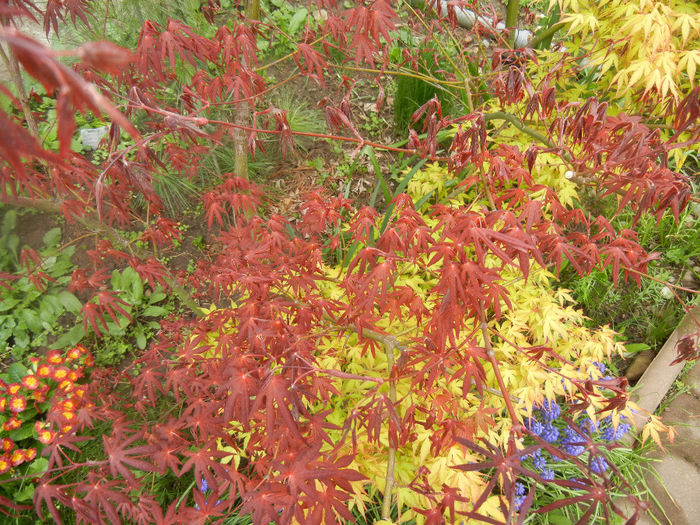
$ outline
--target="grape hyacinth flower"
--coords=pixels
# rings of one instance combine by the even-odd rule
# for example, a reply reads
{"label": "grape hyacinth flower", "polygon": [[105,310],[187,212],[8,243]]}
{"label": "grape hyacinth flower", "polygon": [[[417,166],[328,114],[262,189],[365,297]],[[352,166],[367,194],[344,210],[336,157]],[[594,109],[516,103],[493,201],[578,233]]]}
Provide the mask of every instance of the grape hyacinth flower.
{"label": "grape hyacinth flower", "polygon": [[534,467],[538,470],[542,470],[546,468],[547,464],[546,459],[542,455],[541,449],[537,449],[532,455],[533,463]]}
{"label": "grape hyacinth flower", "polygon": [[[202,478],[200,486],[200,492],[205,493],[209,491],[209,487],[207,482],[205,478]],[[199,510],[199,506],[195,503],[195,507],[198,511]],[[217,506],[221,501],[222,500],[217,500]]]}
{"label": "grape hyacinth flower", "polygon": [[519,511],[523,503],[526,498],[526,489],[524,484],[516,481],[515,488],[515,495],[514,504],[517,512]]}
{"label": "grape hyacinth flower", "polygon": [[[614,428],[612,422],[612,418],[609,416],[602,420],[600,435],[605,441],[616,441],[620,439],[630,431],[631,427],[628,423],[621,421],[618,425],[617,429]],[[622,420],[626,419],[623,415]]]}
{"label": "grape hyacinth flower", "polygon": [[550,423],[546,423],[548,424],[544,425],[543,431],[540,435],[543,439],[549,443],[555,443],[559,438],[559,429],[555,427]]}
{"label": "grape hyacinth flower", "polygon": [[578,456],[585,451],[585,446],[583,446],[584,438],[570,426],[564,428],[565,436],[562,442],[564,452],[573,456]]}
{"label": "grape hyacinth flower", "polygon": [[542,415],[544,421],[550,423],[555,420],[559,418],[561,414],[561,407],[553,400],[545,399],[542,404],[535,407],[535,411]]}
{"label": "grape hyacinth flower", "polygon": [[529,418],[525,420],[525,424],[526,428],[536,435],[541,436],[544,430],[544,425],[540,422],[533,418]]}
{"label": "grape hyacinth flower", "polygon": [[553,480],[555,476],[555,475],[554,471],[550,468],[546,468],[541,471],[541,477],[546,480]]}
{"label": "grape hyacinth flower", "polygon": [[608,466],[607,462],[603,456],[595,456],[591,462],[591,470],[597,474],[601,474],[607,470]]}

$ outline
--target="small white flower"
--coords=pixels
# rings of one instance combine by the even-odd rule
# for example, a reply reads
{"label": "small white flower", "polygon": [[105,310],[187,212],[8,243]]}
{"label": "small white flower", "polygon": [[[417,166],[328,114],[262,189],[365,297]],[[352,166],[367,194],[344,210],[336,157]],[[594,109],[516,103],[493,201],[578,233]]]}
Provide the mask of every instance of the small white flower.
{"label": "small white flower", "polygon": [[670,299],[674,297],[674,293],[673,292],[668,286],[664,286],[661,290],[661,294],[663,298],[668,299]]}
{"label": "small white flower", "polygon": [[575,176],[575,172],[569,170],[565,172],[564,176],[565,178],[570,180],[571,179]]}

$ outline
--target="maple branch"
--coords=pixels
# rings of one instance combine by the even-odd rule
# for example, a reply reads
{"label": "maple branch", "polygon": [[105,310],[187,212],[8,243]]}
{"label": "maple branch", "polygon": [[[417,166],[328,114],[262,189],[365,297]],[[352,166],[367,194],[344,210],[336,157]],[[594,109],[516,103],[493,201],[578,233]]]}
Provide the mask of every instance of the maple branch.
{"label": "maple branch", "polygon": [[487,356],[492,366],[500,389],[513,425],[519,425],[519,421],[513,406],[505,384],[502,377],[491,341],[487,323],[484,311],[481,308],[480,313],[480,329],[484,338],[484,342],[487,352]]}
{"label": "maple branch", "polygon": [[[385,488],[383,496],[382,511],[382,520],[391,520],[391,512],[392,492],[395,479],[394,477],[396,454],[396,447],[391,444],[390,427],[388,426],[387,430],[388,434],[389,448],[388,453],[385,482]],[[387,359],[387,366],[390,380],[394,368],[394,357],[393,352],[395,347],[393,343],[385,344],[385,348]],[[392,403],[392,409],[395,404],[397,399],[395,383],[390,381],[389,386],[389,398]],[[387,422],[389,422],[389,417],[387,414]]]}
{"label": "maple branch", "polygon": [[234,154],[235,172],[237,176],[248,179],[248,150],[246,136],[244,128],[250,121],[250,103],[246,101],[241,101],[236,109],[235,122],[238,125],[233,129],[232,136],[234,144]]}
{"label": "maple branch", "polygon": [[390,70],[383,70],[354,66],[343,64],[328,64],[328,66],[332,68],[367,73],[374,73],[392,76],[400,76],[418,79],[441,89],[446,89],[442,86],[446,86],[453,89],[465,89],[462,83],[458,81],[443,80],[414,71],[408,69],[402,68],[396,71]]}
{"label": "maple branch", "polygon": [[504,120],[510,123],[519,130],[553,149],[557,149],[557,146],[553,143],[543,134],[527,126],[516,116],[512,114],[504,112],[491,112],[483,115],[484,120],[487,122],[491,120]]}
{"label": "maple branch", "polygon": [[[446,50],[438,38],[434,34],[430,29],[423,16],[420,16],[416,10],[408,2],[404,4],[413,14],[419,21],[423,26],[429,34],[431,38],[439,48],[443,55],[448,61],[457,73],[461,76],[463,80],[469,76],[464,74],[454,61],[453,61],[451,56]],[[435,11],[434,6],[431,6],[432,10]]]}
{"label": "maple branch", "polygon": [[32,135],[38,139],[39,137],[38,127],[28,102],[28,98],[24,87],[24,83],[20,72],[17,60],[11,49],[9,51],[9,57],[2,46],[0,46],[0,57],[9,73],[11,78],[17,89],[19,99],[25,119]]}
{"label": "maple branch", "polygon": [[538,33],[530,40],[527,47],[531,48],[535,48],[541,43],[554,35],[558,31],[566,25],[564,22],[559,22]]}
{"label": "maple branch", "polygon": [[[674,288],[688,293],[695,294],[700,294],[700,291],[681,286],[652,276],[646,273],[621,265],[621,269],[631,272],[654,281],[665,285],[670,288]],[[676,298],[680,299],[677,295]]]}
{"label": "maple branch", "polygon": [[[423,152],[410,149],[381,144],[363,139],[363,138],[334,135],[321,133],[305,132],[289,130],[285,131],[256,128],[251,126],[246,126],[224,121],[216,120],[208,120],[207,123],[220,125],[225,127],[238,128],[246,131],[278,135],[286,132],[291,135],[350,142],[360,145],[358,147],[367,146],[381,150],[414,155],[434,161],[449,161],[448,157],[433,156]],[[151,110],[158,112],[155,108]]]}
{"label": "maple branch", "polygon": [[518,14],[520,5],[519,4],[519,0],[508,0],[505,24],[508,31],[509,31],[508,42],[510,47],[514,47],[517,26]]}

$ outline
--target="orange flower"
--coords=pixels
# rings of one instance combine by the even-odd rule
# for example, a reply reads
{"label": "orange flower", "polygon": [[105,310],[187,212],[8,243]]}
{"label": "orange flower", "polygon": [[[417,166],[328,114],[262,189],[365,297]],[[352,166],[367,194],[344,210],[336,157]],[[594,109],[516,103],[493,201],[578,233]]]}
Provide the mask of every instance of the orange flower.
{"label": "orange flower", "polygon": [[43,378],[48,377],[50,376],[52,371],[52,367],[48,365],[44,364],[39,366],[37,370],[36,375]]}
{"label": "orange flower", "polygon": [[21,465],[25,460],[24,454],[24,450],[22,449],[17,449],[11,454],[10,459],[11,465],[16,467],[17,466]]}
{"label": "orange flower", "polygon": [[31,461],[36,458],[37,454],[37,452],[36,448],[29,448],[24,450],[24,457],[25,461]]}
{"label": "orange flower", "polygon": [[63,363],[64,359],[61,355],[60,351],[56,350],[52,350],[47,353],[46,359],[48,363],[55,365],[59,365]]}
{"label": "orange flower", "polygon": [[75,370],[70,370],[68,374],[68,379],[70,379],[72,381],[76,381],[79,377],[78,372]]}
{"label": "orange flower", "polygon": [[77,398],[81,398],[84,396],[86,389],[85,385],[79,385],[75,387],[74,393]]}
{"label": "orange flower", "polygon": [[76,405],[74,401],[69,399],[63,402],[63,409],[71,411],[75,409]]}
{"label": "orange flower", "polygon": [[0,412],[4,412],[6,407],[7,401],[8,400],[4,397],[0,397]]}
{"label": "orange flower", "polygon": [[11,412],[16,413],[20,413],[24,411],[27,407],[27,403],[25,397],[21,396],[14,396],[10,401],[10,406],[9,408]]}
{"label": "orange flower", "polygon": [[43,388],[40,388],[36,390],[32,393],[32,397],[38,402],[41,403],[45,401],[46,401],[47,397],[46,395],[48,391],[48,386],[44,386]]}
{"label": "orange flower", "polygon": [[62,414],[63,418],[68,421],[72,421],[75,417],[75,413],[71,411],[63,411]]}
{"label": "orange flower", "polygon": [[59,389],[64,392],[68,392],[72,391],[74,384],[71,380],[67,379],[61,381],[58,386]]}
{"label": "orange flower", "polygon": [[19,383],[12,383],[8,385],[7,389],[9,394],[14,395],[18,393],[21,388],[22,385]]}
{"label": "orange flower", "polygon": [[0,457],[0,474],[3,474],[10,470],[11,466],[10,459],[9,461],[9,456],[5,455],[1,456]]}
{"label": "orange flower", "polygon": [[91,354],[87,353],[85,359],[85,365],[88,367],[92,367],[94,364],[94,358]]}
{"label": "orange flower", "polygon": [[6,431],[11,431],[16,429],[20,427],[21,426],[21,422],[17,417],[13,416],[2,424],[2,429]]}
{"label": "orange flower", "polygon": [[59,367],[59,368],[54,369],[52,378],[57,381],[61,381],[67,378],[69,370],[67,368],[63,367]]}
{"label": "orange flower", "polygon": [[38,439],[42,444],[46,445],[50,444],[53,440],[56,434],[57,433],[47,430],[42,430],[38,432]]}
{"label": "orange flower", "polygon": [[15,446],[15,442],[11,439],[6,437],[2,439],[2,451],[4,452],[8,452],[12,450]]}
{"label": "orange flower", "polygon": [[68,351],[67,354],[67,358],[70,360],[74,360],[79,358],[84,351],[84,348],[80,346],[76,346]]}
{"label": "orange flower", "polygon": [[22,383],[25,387],[26,388],[30,390],[34,390],[39,387],[40,383],[36,376],[32,374],[29,374],[22,378]]}

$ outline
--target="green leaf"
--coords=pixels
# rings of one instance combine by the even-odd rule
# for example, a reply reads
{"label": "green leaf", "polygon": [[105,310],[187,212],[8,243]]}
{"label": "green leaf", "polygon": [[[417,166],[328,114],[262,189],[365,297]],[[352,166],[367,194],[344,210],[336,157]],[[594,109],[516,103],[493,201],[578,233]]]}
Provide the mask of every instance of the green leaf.
{"label": "green leaf", "polygon": [[0,312],[3,312],[11,309],[20,302],[20,300],[12,297],[11,297],[3,299],[0,303]]}
{"label": "green leaf", "polygon": [[32,421],[26,421],[18,428],[9,432],[8,434],[9,438],[16,442],[34,436],[34,426]]}
{"label": "green leaf", "polygon": [[167,294],[164,292],[159,290],[159,291],[154,292],[150,295],[149,299],[149,303],[154,304],[155,304],[167,298]]}
{"label": "green leaf", "polygon": [[37,474],[46,472],[48,468],[48,459],[44,457],[38,457],[30,463],[25,472],[25,474]]}
{"label": "green leaf", "polygon": [[22,489],[14,493],[13,498],[15,502],[21,503],[32,500],[34,494],[35,488],[33,484],[24,479],[25,483],[22,488]]}
{"label": "green leaf", "polygon": [[22,364],[18,362],[15,362],[9,365],[8,372],[8,377],[11,382],[21,382],[21,379],[27,375],[27,368]]}
{"label": "green leaf", "polygon": [[308,14],[307,8],[299,8],[295,13],[290,20],[288,28],[288,32],[294,36],[301,27],[303,22],[305,22]]}
{"label": "green leaf", "polygon": [[125,292],[119,298],[133,305],[141,304],[143,297],[143,284],[137,272],[132,267],[126,267],[122,272],[117,271],[113,272],[112,279],[112,285],[115,290],[119,290]]}
{"label": "green leaf", "polygon": [[76,314],[80,312],[82,308],[82,303],[71,293],[67,291],[62,291],[56,296],[65,309],[71,313]]}
{"label": "green leaf", "polygon": [[137,326],[134,331],[134,336],[135,334],[136,341],[138,348],[142,350],[146,348],[147,340],[143,330],[142,326]]}
{"label": "green leaf", "polygon": [[560,511],[551,511],[546,514],[547,522],[550,525],[573,525],[573,522]]}
{"label": "green leaf", "polygon": [[62,335],[51,345],[50,349],[60,349],[75,345],[85,336],[85,332],[82,324],[76,324],[67,332]]}
{"label": "green leaf", "polygon": [[169,312],[166,308],[159,306],[150,305],[143,310],[142,315],[148,317],[159,317],[167,314]]}
{"label": "green leaf", "polygon": [[[413,166],[409,172],[402,179],[395,191],[393,197],[395,197],[404,192],[410,181],[413,177],[427,161],[427,159],[423,159]],[[394,204],[390,204],[386,210],[380,229],[380,234],[384,232],[388,224],[394,209]]]}
{"label": "green leaf", "polygon": [[626,343],[625,346],[626,350],[631,353],[635,353],[650,349],[652,347],[647,344],[643,343]]}
{"label": "green leaf", "polygon": [[56,295],[50,294],[44,294],[39,301],[39,316],[42,320],[49,321],[54,321],[64,311],[64,307]]}
{"label": "green leaf", "polygon": [[3,235],[7,235],[15,229],[16,225],[17,211],[11,209],[6,211],[3,217],[1,226],[0,227],[0,233]]}
{"label": "green leaf", "polygon": [[43,327],[40,319],[38,314],[33,310],[28,309],[24,309],[20,311],[20,312],[26,326],[32,333],[36,333],[41,332]]}
{"label": "green leaf", "polygon": [[26,331],[22,323],[15,328],[14,335],[14,343],[15,350],[20,350],[20,352],[12,352],[17,357],[21,356],[29,347],[30,343],[30,338]]}
{"label": "green leaf", "polygon": [[54,227],[46,232],[43,237],[43,242],[46,247],[54,247],[59,245],[61,241],[62,235],[60,227]]}

